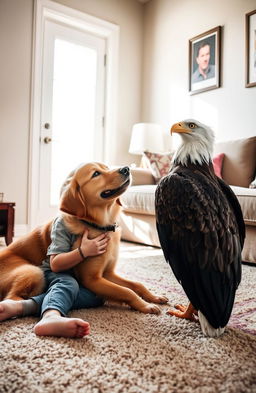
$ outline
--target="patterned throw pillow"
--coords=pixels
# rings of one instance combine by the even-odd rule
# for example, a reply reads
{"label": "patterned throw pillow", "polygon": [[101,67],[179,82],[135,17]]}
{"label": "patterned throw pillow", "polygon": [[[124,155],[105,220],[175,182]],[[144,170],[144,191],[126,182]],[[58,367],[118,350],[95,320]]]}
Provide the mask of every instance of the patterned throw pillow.
{"label": "patterned throw pillow", "polygon": [[225,154],[223,153],[221,153],[213,157],[213,163],[214,171],[216,175],[217,176],[221,178],[222,178],[222,174],[221,173],[222,169],[223,161]]}
{"label": "patterned throw pillow", "polygon": [[150,169],[153,176],[157,184],[159,182],[161,178],[169,173],[171,166],[171,162],[173,155],[174,154],[170,152],[162,153],[157,153],[146,151],[142,154],[145,158],[147,163],[147,167]]}

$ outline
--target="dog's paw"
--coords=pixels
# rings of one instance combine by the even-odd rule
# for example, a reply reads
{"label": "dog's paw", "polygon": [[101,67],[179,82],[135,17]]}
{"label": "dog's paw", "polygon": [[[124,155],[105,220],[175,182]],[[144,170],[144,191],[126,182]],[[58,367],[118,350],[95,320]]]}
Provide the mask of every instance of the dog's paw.
{"label": "dog's paw", "polygon": [[160,308],[154,304],[150,304],[150,303],[146,305],[145,305],[141,311],[144,313],[151,314],[160,314],[161,312]]}
{"label": "dog's paw", "polygon": [[161,304],[166,304],[168,302],[168,298],[165,296],[155,296],[155,300],[154,303]]}

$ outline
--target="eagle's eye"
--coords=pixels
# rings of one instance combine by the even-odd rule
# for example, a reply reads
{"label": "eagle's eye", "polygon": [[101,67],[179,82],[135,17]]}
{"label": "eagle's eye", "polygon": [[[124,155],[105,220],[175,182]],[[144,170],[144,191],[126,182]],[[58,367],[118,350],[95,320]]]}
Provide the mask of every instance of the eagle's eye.
{"label": "eagle's eye", "polygon": [[193,123],[189,123],[188,125],[190,129],[193,129],[197,126]]}
{"label": "eagle's eye", "polygon": [[92,178],[96,177],[100,175],[100,172],[99,171],[95,171],[92,176]]}

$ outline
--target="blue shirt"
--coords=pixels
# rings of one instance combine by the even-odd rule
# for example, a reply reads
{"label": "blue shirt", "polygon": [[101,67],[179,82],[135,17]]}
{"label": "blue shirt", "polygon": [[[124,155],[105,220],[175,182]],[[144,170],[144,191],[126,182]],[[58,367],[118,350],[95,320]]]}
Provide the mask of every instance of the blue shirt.
{"label": "blue shirt", "polygon": [[43,261],[42,266],[42,270],[46,270],[50,269],[50,256],[57,254],[70,252],[75,241],[78,237],[78,235],[73,234],[69,232],[64,223],[62,216],[58,216],[54,221],[52,225],[51,234],[51,243],[47,250],[47,258]]}

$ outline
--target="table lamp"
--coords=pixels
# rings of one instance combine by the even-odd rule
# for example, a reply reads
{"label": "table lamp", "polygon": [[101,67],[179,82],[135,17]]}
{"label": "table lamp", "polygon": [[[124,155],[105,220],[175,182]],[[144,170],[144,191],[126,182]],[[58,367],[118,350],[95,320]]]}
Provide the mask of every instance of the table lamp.
{"label": "table lamp", "polygon": [[142,155],[144,151],[157,152],[164,152],[164,145],[162,128],[159,124],[153,123],[138,123],[133,126],[132,131],[130,144],[129,149],[129,153],[134,154]]}

